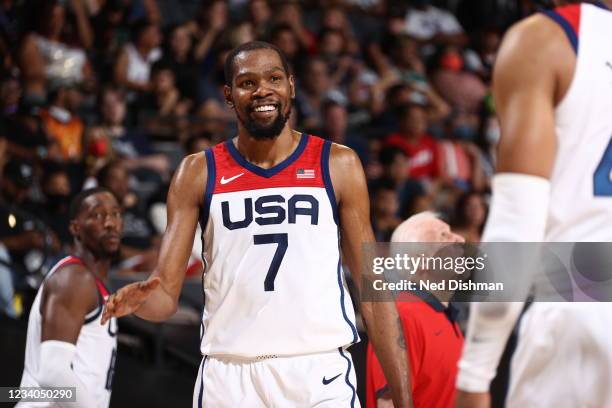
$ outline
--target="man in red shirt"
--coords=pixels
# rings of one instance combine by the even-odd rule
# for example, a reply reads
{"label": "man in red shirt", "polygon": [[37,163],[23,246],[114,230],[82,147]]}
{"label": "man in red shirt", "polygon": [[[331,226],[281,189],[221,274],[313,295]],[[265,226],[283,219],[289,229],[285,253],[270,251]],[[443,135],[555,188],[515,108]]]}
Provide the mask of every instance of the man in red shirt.
{"label": "man in red shirt", "polygon": [[385,144],[389,146],[395,146],[404,150],[409,159],[409,165],[408,176],[412,178],[420,179],[424,178],[431,179],[438,176],[439,171],[438,169],[437,146],[436,142],[431,136],[427,134],[428,119],[426,107],[422,104],[412,102],[399,110],[398,114],[399,132],[388,135],[385,139]]}
{"label": "man in red shirt", "polygon": [[[463,345],[463,336],[455,320],[458,312],[448,301],[453,292],[438,292],[434,294],[422,291],[414,291],[403,295],[397,306],[404,333],[403,342],[408,351],[413,404],[415,408],[444,408],[453,406],[455,397],[455,380],[457,372],[457,365]],[[451,232],[450,227],[431,213],[422,213],[405,220],[393,233],[391,242],[464,242],[463,238]],[[366,408],[393,407],[386,379],[370,344],[367,353],[366,396]]]}

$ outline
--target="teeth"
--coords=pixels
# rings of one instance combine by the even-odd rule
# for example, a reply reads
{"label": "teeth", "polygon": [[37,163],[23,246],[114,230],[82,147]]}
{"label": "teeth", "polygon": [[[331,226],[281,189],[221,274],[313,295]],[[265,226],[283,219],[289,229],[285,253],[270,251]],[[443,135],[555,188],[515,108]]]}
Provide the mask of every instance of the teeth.
{"label": "teeth", "polygon": [[256,107],[254,110],[257,112],[265,112],[272,111],[276,109],[275,106],[271,105],[264,105],[262,106]]}

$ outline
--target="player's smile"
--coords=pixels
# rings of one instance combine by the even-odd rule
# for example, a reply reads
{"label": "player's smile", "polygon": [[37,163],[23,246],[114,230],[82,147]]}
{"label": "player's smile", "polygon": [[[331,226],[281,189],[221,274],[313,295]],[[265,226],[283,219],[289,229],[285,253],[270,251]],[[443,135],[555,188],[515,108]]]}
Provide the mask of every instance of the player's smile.
{"label": "player's smile", "polygon": [[252,105],[249,109],[250,116],[255,119],[268,119],[278,115],[281,105],[280,103],[271,102],[267,102],[263,103],[259,102],[259,103]]}

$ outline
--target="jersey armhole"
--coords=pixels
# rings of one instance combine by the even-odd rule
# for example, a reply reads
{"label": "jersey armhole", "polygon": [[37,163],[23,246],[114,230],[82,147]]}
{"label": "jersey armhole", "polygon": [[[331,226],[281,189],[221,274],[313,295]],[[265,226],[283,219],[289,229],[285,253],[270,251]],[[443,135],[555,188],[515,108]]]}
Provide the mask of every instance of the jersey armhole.
{"label": "jersey armhole", "polygon": [[322,176],[326,191],[332,207],[334,222],[339,226],[338,207],[330,173],[330,155],[332,142],[329,140],[325,140],[322,147],[321,156],[321,163],[320,165],[322,173]]}
{"label": "jersey armhole", "polygon": [[208,220],[211,202],[216,180],[215,161],[213,152],[211,147],[204,152],[206,158],[207,174],[207,180],[205,188],[204,196],[204,200],[203,207],[200,213],[200,224],[203,235],[207,224]]}
{"label": "jersey armhole", "polygon": [[581,4],[572,4],[567,6],[561,7],[551,10],[542,11],[542,13],[561,26],[565,33],[577,56],[578,53],[579,41],[579,34],[581,11]]}

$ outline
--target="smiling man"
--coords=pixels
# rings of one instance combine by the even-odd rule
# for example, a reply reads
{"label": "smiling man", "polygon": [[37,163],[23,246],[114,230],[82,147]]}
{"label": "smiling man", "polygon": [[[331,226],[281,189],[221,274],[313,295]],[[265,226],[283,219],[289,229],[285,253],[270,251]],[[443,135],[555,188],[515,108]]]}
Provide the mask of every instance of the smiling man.
{"label": "smiling man", "polygon": [[46,276],[35,299],[29,316],[24,370],[20,387],[76,387],[76,402],[62,401],[45,403],[21,401],[18,408],[37,407],[107,408],[109,404],[116,354],[116,338],[117,328],[115,318],[101,326],[103,304],[108,294],[105,283],[112,258],[119,250],[122,221],[121,210],[115,197],[106,189],[98,188],[83,191],[74,198],[70,210],[70,232],[74,238],[75,252],[57,263]]}
{"label": "smiling man", "polygon": [[[288,124],[295,87],[286,59],[275,46],[261,42],[250,42],[235,48],[226,58],[226,103],[235,110],[239,123],[237,136],[205,152],[186,157],[174,177],[168,196],[168,226],[164,235],[157,267],[147,285],[133,284],[118,291],[108,302],[104,318],[134,313],[145,319],[157,321],[167,319],[175,312],[198,219],[203,232],[203,256],[207,265],[203,283],[206,300],[202,323],[201,353],[203,357],[194,391],[193,407],[340,406],[359,406],[356,391],[355,371],[347,347],[359,341],[353,308],[343,275],[341,254],[345,257],[355,282],[359,287],[362,244],[374,240],[369,218],[369,203],[364,173],[356,154],[350,149],[291,129]],[[411,407],[407,361],[397,311],[393,302],[360,302],[371,340],[387,377],[396,407]]]}

